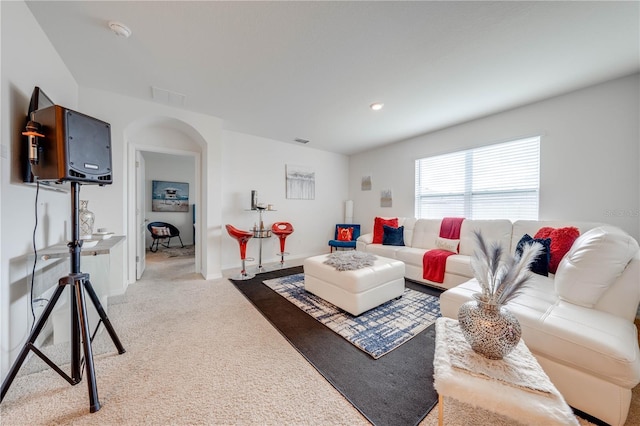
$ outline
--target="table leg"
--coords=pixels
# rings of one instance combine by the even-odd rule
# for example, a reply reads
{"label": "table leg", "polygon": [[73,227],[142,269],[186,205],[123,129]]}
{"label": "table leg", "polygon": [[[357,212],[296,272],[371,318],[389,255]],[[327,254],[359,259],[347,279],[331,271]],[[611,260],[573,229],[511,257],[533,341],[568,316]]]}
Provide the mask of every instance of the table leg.
{"label": "table leg", "polygon": [[443,426],[443,398],[440,394],[439,396],[438,401],[438,426]]}
{"label": "table leg", "polygon": [[259,209],[259,250],[258,269],[257,267],[258,272],[264,272],[264,269],[262,265],[262,249],[263,231],[264,233],[263,226],[262,211],[263,210]]}
{"label": "table leg", "polygon": [[[258,271],[262,272],[263,268],[262,263],[262,240],[264,239],[260,238],[259,241],[259,254],[258,267]],[[260,232],[262,234],[263,231],[261,229]],[[260,235],[261,237],[263,236],[262,235]]]}

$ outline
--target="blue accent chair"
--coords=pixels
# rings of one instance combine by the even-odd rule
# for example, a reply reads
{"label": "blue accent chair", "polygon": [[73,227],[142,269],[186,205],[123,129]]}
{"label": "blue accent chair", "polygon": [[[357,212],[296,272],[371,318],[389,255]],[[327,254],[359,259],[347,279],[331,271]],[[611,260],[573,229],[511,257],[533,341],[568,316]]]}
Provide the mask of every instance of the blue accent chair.
{"label": "blue accent chair", "polygon": [[[330,240],[328,244],[331,248],[331,252],[333,252],[334,247],[337,251],[339,248],[346,249],[356,249],[356,241],[359,236],[361,232],[359,224],[336,224],[335,229],[334,239]],[[338,240],[338,228],[344,228],[347,227],[353,227],[352,241],[342,241]]]}

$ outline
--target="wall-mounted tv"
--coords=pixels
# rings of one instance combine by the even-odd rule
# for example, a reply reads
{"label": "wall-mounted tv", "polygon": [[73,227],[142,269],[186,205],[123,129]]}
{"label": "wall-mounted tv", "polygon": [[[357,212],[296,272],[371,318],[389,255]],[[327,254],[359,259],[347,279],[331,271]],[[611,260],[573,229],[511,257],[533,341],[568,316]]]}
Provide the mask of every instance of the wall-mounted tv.
{"label": "wall-mounted tv", "polygon": [[[45,92],[40,89],[37,85],[33,90],[30,101],[25,123],[25,127],[30,120],[32,113],[40,109],[46,108],[54,105],[53,101],[47,96]],[[35,180],[32,170],[32,166],[29,157],[30,144],[27,136],[24,136],[21,153],[22,174],[24,182],[33,183]]]}

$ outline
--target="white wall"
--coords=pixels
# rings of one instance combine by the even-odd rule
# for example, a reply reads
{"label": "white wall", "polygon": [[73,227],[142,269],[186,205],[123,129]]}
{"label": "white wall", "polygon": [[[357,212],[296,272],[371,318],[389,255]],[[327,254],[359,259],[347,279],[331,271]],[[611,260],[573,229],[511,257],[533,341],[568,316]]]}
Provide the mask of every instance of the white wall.
{"label": "white wall", "polygon": [[[146,219],[150,222],[158,221],[170,223],[179,229],[182,242],[186,245],[193,244],[192,206],[195,198],[195,160],[194,156],[175,155],[152,152],[142,152],[145,161],[146,191]],[[189,210],[185,212],[152,212],[152,180],[189,183]],[[180,138],[182,135],[174,131],[164,130],[162,137]],[[151,233],[147,232],[145,234],[147,248],[152,244]],[[179,239],[171,239],[171,247],[179,247]]]}
{"label": "white wall", "polygon": [[[224,227],[227,222],[248,229],[258,220],[255,212],[245,212],[250,206],[250,190],[259,190],[260,200],[273,204],[278,211],[265,213],[264,221],[269,224],[275,221],[291,221],[296,231],[287,240],[287,251],[291,253],[291,258],[326,252],[328,240],[332,237],[335,223],[343,220],[344,202],[347,198],[348,157],[316,150],[311,147],[285,143],[221,129],[220,120],[216,118],[92,89],[80,88],[80,107],[84,113],[103,119],[111,124],[114,165],[114,184],[103,188],[89,187],[83,197],[89,199],[94,207],[94,212],[113,212],[107,215],[111,223],[103,223],[105,227],[133,235],[131,212],[128,206],[133,205],[131,179],[134,174],[132,169],[122,171],[122,165],[131,163],[127,145],[140,145],[142,151],[151,146],[191,151],[202,148],[202,194],[207,224],[200,241],[206,241],[207,252],[203,254],[203,273],[209,279],[220,276],[222,270],[239,267],[239,256],[237,242],[229,237]],[[312,166],[316,172],[316,200],[287,200],[285,194],[285,164]],[[194,146],[195,136],[183,137],[160,137],[159,132],[167,132],[167,125],[143,125],[144,131],[136,129],[150,117],[169,117],[186,125],[202,139],[204,147]],[[263,263],[275,261],[277,251],[276,238],[263,240]],[[249,245],[248,256],[258,259],[258,245],[254,242]],[[129,279],[134,268],[129,257]]]}
{"label": "white wall", "polygon": [[[640,241],[639,211],[640,207],[640,135],[639,122],[640,76],[635,74],[512,110],[393,144],[382,148],[351,156],[349,174],[349,192],[354,201],[354,219],[363,224],[363,232],[371,232],[374,216],[414,216],[414,161],[420,158],[541,133],[540,205],[539,216],[541,220],[553,219],[603,222],[618,226]],[[379,208],[380,190],[393,190],[393,208]],[[367,175],[372,175],[372,191],[360,191],[361,178]]]}
{"label": "white wall", "polygon": [[[94,89],[80,88],[80,107],[84,113],[103,119],[111,124],[114,183],[103,188],[90,187],[84,196],[97,206],[95,211],[110,212],[108,228],[128,236],[124,263],[128,264],[126,280],[130,283],[135,281],[135,233],[135,200],[135,162],[133,146],[142,151],[152,151],[156,148],[164,152],[181,153],[198,152],[202,174],[195,201],[200,197],[203,201],[198,209],[204,225],[200,232],[202,255],[202,266],[200,272],[209,279],[221,277],[220,258],[220,247],[222,236],[220,205],[222,187],[221,164],[221,119],[188,111],[149,101],[145,101]],[[158,132],[170,132],[170,128],[183,133],[180,138],[160,138]]]}
{"label": "white wall", "polygon": [[[251,190],[258,190],[258,202],[272,204],[277,211],[265,212],[263,218],[265,226],[280,221],[291,222],[295,231],[287,238],[285,250],[290,253],[288,259],[301,258],[328,252],[328,241],[333,238],[335,224],[344,221],[344,203],[347,198],[348,157],[341,155],[317,150],[310,147],[285,143],[234,132],[224,131],[223,136],[223,156],[225,160],[223,166],[224,187],[221,205],[223,224],[229,223],[239,228],[249,230],[258,220],[258,212],[249,210]],[[315,200],[286,199],[285,168],[287,164],[311,167],[315,172]],[[238,243],[225,233],[222,243],[222,268],[239,268],[240,263]],[[278,260],[279,244],[276,237],[263,240],[263,264]],[[247,256],[257,259],[247,264],[254,267],[257,263],[259,251],[258,240],[253,239],[248,243]]]}
{"label": "white wall", "polygon": [[[1,197],[3,201],[0,212],[1,243],[0,328],[0,370],[4,376],[27,337],[31,320],[29,297],[27,255],[32,252],[32,235],[35,223],[35,188],[22,184],[20,174],[20,146],[24,142],[20,134],[24,128],[30,97],[34,86],[40,86],[54,102],[75,110],[78,94],[78,86],[67,68],[23,2],[0,2],[1,14],[1,46],[2,64],[1,87],[2,98],[1,132],[2,154],[1,159]],[[38,229],[35,235],[36,247],[40,249],[46,246],[68,241],[70,234],[70,195],[41,189],[38,200]]]}

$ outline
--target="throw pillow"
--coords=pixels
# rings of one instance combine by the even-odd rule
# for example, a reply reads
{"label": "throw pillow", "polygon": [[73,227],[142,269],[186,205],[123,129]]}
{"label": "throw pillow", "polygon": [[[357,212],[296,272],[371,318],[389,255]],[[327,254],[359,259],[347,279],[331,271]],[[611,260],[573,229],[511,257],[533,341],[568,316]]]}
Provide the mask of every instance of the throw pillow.
{"label": "throw pillow", "polygon": [[618,228],[606,225],[589,230],[577,238],[569,251],[561,261],[555,276],[555,290],[560,298],[571,303],[591,308],[597,303],[600,298],[623,272],[630,260],[635,256],[639,249],[637,241]]}
{"label": "throw pillow", "polygon": [[384,233],[383,225],[387,225],[396,228],[398,227],[398,218],[385,219],[377,216],[374,220],[373,238],[372,243],[377,244],[382,244]]}
{"label": "throw pillow", "polygon": [[549,272],[555,274],[559,264],[563,257],[569,250],[574,242],[580,234],[579,230],[574,227],[555,228],[549,227],[543,227],[535,234],[534,238],[539,239],[551,238]]}
{"label": "throw pillow", "polygon": [[152,233],[157,236],[168,236],[170,235],[170,231],[169,228],[165,227],[153,227],[152,225]]}
{"label": "throw pillow", "polygon": [[543,247],[542,253],[534,260],[530,266],[531,272],[548,277],[551,251],[550,252],[551,239],[549,238],[540,239],[532,238],[529,234],[525,234],[518,243],[516,249],[516,255],[520,257],[522,254],[525,245],[531,245],[535,242],[540,243]]}
{"label": "throw pillow", "polygon": [[457,254],[460,240],[458,239],[448,239],[440,237],[436,237],[436,248],[455,253]]}
{"label": "throw pillow", "polygon": [[340,241],[352,241],[353,233],[353,227],[338,227],[338,236],[337,240]]}
{"label": "throw pillow", "polygon": [[404,246],[404,226],[402,226],[395,228],[387,225],[383,225],[383,239],[382,244],[385,245],[400,246]]}

